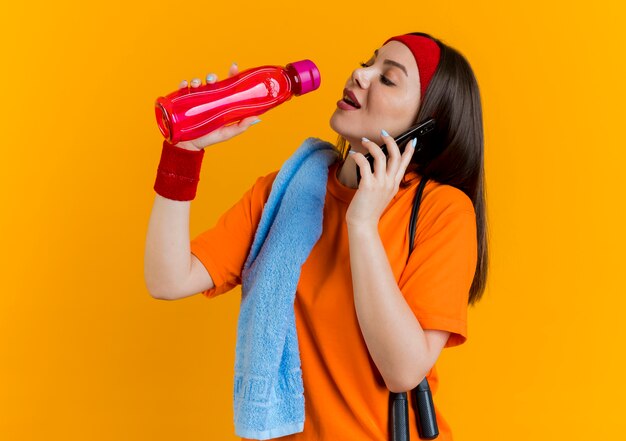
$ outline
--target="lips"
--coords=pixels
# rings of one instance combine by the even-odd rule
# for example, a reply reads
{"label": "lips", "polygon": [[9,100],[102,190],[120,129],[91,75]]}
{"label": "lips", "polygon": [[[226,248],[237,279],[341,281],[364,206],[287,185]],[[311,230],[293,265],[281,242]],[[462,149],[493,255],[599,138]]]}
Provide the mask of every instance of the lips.
{"label": "lips", "polygon": [[343,100],[357,108],[360,108],[361,106],[354,93],[346,88],[344,88],[343,94]]}

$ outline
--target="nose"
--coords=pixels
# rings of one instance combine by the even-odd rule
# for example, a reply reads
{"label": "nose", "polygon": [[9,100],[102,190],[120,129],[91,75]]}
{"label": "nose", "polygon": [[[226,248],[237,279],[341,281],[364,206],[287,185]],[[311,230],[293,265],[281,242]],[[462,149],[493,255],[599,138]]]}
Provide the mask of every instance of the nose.
{"label": "nose", "polygon": [[366,73],[366,69],[364,68],[358,68],[353,71],[352,79],[357,85],[362,88],[366,88],[369,84],[369,80]]}

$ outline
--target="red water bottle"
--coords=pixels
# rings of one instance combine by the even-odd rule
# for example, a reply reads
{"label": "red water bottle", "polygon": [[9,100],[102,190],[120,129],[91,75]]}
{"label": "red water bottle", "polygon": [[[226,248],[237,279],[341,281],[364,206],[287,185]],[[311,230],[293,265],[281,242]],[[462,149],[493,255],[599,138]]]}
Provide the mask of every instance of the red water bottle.
{"label": "red water bottle", "polygon": [[162,135],[172,144],[182,141],[196,139],[218,128],[238,121],[250,116],[259,115],[288,100],[294,95],[299,96],[319,88],[321,77],[316,65],[311,60],[304,60],[281,66],[262,66],[246,70],[224,80],[194,88],[188,87],[180,89],[164,97],[159,97],[154,104],[157,122]]}

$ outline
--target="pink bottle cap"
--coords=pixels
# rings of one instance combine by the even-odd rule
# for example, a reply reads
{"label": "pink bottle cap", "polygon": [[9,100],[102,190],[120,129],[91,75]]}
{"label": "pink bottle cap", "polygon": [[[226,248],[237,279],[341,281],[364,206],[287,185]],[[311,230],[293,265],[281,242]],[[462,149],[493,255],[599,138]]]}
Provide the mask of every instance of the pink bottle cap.
{"label": "pink bottle cap", "polygon": [[300,95],[316,90],[320,86],[321,80],[320,72],[315,64],[310,60],[307,59],[296,62],[290,63],[297,73],[301,81],[301,90]]}

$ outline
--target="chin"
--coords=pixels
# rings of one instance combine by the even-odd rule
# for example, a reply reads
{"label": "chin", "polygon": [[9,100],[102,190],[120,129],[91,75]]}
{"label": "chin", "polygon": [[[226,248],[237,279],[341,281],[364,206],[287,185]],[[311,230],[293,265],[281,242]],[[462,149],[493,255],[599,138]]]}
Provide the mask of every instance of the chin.
{"label": "chin", "polygon": [[341,127],[341,124],[338,124],[336,119],[335,117],[337,113],[335,111],[331,117],[329,123],[330,127],[339,135],[343,137],[352,145],[352,144],[349,139],[360,139],[360,136],[354,136],[354,134],[349,133]]}
{"label": "chin", "polygon": [[336,125],[336,120],[337,110],[335,110],[331,116],[329,120],[329,124],[332,129],[339,134],[341,134],[338,129]]}

